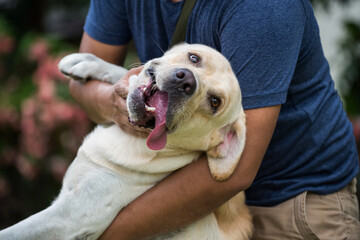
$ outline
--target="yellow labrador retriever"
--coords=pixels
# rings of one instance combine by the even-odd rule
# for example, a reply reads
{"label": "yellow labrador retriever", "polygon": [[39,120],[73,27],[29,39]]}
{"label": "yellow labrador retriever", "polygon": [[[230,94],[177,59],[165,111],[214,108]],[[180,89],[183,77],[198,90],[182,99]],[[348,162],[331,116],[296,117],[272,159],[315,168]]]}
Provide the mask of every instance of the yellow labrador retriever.
{"label": "yellow labrador retriever", "polygon": [[[214,179],[222,181],[227,179],[233,172],[243,150],[245,139],[245,118],[241,102],[241,95],[239,85],[228,61],[219,53],[213,49],[202,45],[193,45],[183,44],[174,47],[165,53],[163,57],[147,62],[141,74],[130,78],[127,105],[131,122],[136,125],[152,129],[147,139],[139,138],[126,134],[116,124],[108,127],[99,126],[85,138],[76,158],[67,171],[60,194],[50,207],[0,232],[0,239],[37,239],[97,239],[110,224],[121,209],[158,182],[173,172],[197,159],[203,151],[207,153],[209,168]],[[252,230],[251,217],[244,201],[244,194],[240,193],[215,212],[187,227],[158,239],[182,239],[186,240],[213,239],[249,239]],[[60,70],[66,75],[79,80],[97,79],[113,83],[126,73],[125,69],[105,62],[90,54],[73,54],[64,58],[59,65]]]}

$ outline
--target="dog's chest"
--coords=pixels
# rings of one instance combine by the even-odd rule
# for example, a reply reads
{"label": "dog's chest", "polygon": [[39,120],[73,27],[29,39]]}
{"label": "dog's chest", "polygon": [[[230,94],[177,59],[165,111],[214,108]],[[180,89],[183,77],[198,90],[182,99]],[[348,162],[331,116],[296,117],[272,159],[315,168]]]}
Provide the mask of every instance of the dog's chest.
{"label": "dog's chest", "polygon": [[146,144],[146,139],[132,136],[127,134],[115,125],[109,127],[97,126],[94,131],[87,136],[79,151],[84,153],[90,160],[118,172],[130,171],[139,172],[142,174],[165,175],[170,173],[190,163],[199,157],[200,152],[192,151],[184,151],[169,149],[164,149],[160,151],[155,151],[148,148]]}

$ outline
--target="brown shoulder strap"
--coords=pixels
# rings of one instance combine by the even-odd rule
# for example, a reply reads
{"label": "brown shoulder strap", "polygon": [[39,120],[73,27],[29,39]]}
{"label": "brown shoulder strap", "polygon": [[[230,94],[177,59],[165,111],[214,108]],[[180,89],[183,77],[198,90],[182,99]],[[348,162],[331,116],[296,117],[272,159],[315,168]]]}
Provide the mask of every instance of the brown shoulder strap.
{"label": "brown shoulder strap", "polygon": [[178,43],[183,42],[185,41],[187,25],[188,19],[191,13],[193,8],[196,3],[196,0],[185,0],[183,7],[177,22],[174,33],[172,39],[171,43],[171,47],[177,44]]}

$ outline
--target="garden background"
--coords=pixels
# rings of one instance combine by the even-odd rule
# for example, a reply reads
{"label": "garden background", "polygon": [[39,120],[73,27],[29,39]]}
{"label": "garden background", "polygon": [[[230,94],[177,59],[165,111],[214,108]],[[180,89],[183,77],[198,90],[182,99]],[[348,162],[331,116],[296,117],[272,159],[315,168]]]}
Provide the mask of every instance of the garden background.
{"label": "garden background", "polygon": [[[0,229],[15,223],[47,207],[58,194],[63,176],[67,168],[75,156],[78,148],[84,137],[94,126],[83,111],[72,101],[68,91],[68,80],[62,77],[57,68],[58,61],[67,54],[77,51],[82,33],[82,28],[88,8],[89,0],[0,0]],[[342,34],[336,41],[338,51],[341,56],[343,66],[337,74],[336,85],[339,89],[347,112],[354,126],[354,133],[360,150],[360,18],[350,18],[340,19]],[[334,9],[348,7],[359,0],[313,0],[315,8],[324,14],[329,14]],[[129,66],[137,60],[133,46],[126,61],[125,66]]]}

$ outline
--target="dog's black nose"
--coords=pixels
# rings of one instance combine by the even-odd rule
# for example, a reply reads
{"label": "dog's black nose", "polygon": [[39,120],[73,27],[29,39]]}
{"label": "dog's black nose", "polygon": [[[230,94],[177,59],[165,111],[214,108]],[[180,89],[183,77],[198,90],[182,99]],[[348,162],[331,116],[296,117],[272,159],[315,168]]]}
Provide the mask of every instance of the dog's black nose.
{"label": "dog's black nose", "polygon": [[195,92],[196,88],[196,81],[194,76],[192,72],[189,70],[185,68],[179,68],[181,69],[176,69],[173,74],[173,79],[176,83],[177,87],[177,89],[184,92],[185,94],[190,96],[191,95]]}

